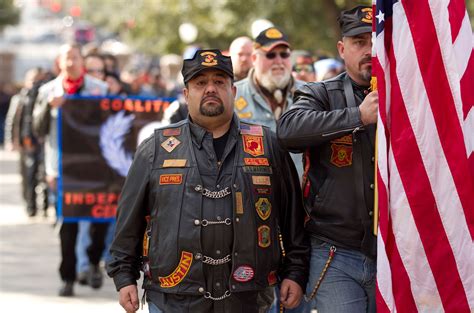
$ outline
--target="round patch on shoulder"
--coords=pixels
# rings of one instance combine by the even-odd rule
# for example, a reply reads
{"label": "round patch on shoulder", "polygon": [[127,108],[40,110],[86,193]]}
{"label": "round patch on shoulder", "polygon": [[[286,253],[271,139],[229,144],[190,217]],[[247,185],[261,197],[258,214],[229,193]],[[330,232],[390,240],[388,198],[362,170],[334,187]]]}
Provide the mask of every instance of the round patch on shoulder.
{"label": "round patch on shoulder", "polygon": [[254,272],[253,268],[247,265],[242,265],[235,269],[233,276],[234,280],[238,281],[239,282],[247,282],[251,280],[254,276]]}

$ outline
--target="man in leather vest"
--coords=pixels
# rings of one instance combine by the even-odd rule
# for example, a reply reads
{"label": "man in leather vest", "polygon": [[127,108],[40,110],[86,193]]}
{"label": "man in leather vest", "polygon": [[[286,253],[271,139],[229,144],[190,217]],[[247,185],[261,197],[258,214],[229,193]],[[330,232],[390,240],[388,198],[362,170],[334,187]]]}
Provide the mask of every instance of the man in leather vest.
{"label": "man in leather vest", "polygon": [[184,60],[182,72],[185,84],[184,95],[189,107],[189,119],[159,129],[139,146],[124,186],[118,208],[116,235],[111,249],[112,260],[108,265],[108,273],[112,277],[119,292],[120,303],[127,312],[134,312],[139,308],[136,281],[139,277],[140,266],[145,274],[144,288],[151,312],[266,312],[273,301],[273,286],[281,283],[280,300],[288,309],[298,305],[307,281],[309,258],[309,245],[304,236],[304,213],[296,171],[288,154],[279,147],[275,134],[265,127],[241,122],[234,113],[233,105],[235,93],[231,60],[218,50],[198,50],[192,59]]}
{"label": "man in leather vest", "polygon": [[290,151],[305,152],[305,173],[303,177],[303,193],[307,210],[311,216],[305,227],[311,235],[312,247],[309,283],[306,292],[310,298],[315,297],[315,302],[318,313],[333,312],[375,312],[376,239],[371,230],[374,199],[374,148],[375,124],[377,119],[378,95],[376,91],[370,91],[371,67],[371,36],[372,14],[371,7],[359,7],[343,12],[339,20],[343,38],[337,44],[338,52],[346,64],[347,71],[332,79],[316,83],[309,83],[295,93],[294,105],[280,118],[277,130],[280,143]]}

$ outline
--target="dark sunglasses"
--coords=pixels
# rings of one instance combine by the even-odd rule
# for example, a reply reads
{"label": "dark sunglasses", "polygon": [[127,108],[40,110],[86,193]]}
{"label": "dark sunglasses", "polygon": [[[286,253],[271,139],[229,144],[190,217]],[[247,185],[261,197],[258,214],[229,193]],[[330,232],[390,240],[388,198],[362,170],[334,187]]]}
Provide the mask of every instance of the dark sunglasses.
{"label": "dark sunglasses", "polygon": [[286,59],[290,57],[290,52],[283,51],[278,53],[274,52],[269,52],[265,54],[266,58],[271,60],[272,59],[277,58],[275,57],[279,54],[282,59]]}
{"label": "dark sunglasses", "polygon": [[299,64],[294,66],[294,71],[298,73],[302,72],[303,71],[310,73],[312,73],[314,72],[314,68],[311,65],[307,64]]}

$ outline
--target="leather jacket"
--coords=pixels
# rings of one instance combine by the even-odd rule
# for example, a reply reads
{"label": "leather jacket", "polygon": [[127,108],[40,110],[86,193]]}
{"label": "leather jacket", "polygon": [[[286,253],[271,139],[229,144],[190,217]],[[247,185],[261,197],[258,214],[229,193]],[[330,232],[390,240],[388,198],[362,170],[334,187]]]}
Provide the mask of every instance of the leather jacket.
{"label": "leather jacket", "polygon": [[375,258],[376,252],[376,238],[372,232],[372,222],[374,195],[374,155],[375,125],[364,126],[361,121],[359,107],[368,91],[354,83],[345,72],[332,79],[316,83],[310,83],[296,91],[293,106],[280,118],[277,131],[281,145],[291,151],[305,152],[305,173],[303,180],[303,194],[310,219],[305,228],[314,236],[321,240],[360,251],[369,256]]}
{"label": "leather jacket", "polygon": [[[276,273],[280,279],[288,278],[298,283],[304,290],[307,279],[309,260],[309,246],[304,234],[304,213],[296,172],[288,154],[279,147],[275,134],[265,127],[241,123],[234,114],[222,161],[216,163],[212,134],[187,119],[155,131],[154,135],[139,146],[124,186],[118,208],[116,234],[111,248],[112,260],[108,265],[108,274],[113,277],[117,290],[127,285],[134,284],[139,277],[140,263],[145,262],[150,271],[144,282],[144,289],[167,293],[194,295],[203,295],[208,292],[219,297],[224,291],[215,291],[211,283],[222,276],[226,279],[220,283],[231,292],[261,290],[276,283]],[[142,239],[145,232],[150,235],[146,238],[148,255],[143,259]],[[220,212],[218,216],[210,214],[215,201],[220,201],[215,210]],[[261,135],[245,135],[244,127]],[[279,232],[283,240],[281,246],[279,242]],[[227,254],[228,261],[220,258]],[[286,254],[282,258],[282,245]],[[150,214],[148,227],[145,221]]]}

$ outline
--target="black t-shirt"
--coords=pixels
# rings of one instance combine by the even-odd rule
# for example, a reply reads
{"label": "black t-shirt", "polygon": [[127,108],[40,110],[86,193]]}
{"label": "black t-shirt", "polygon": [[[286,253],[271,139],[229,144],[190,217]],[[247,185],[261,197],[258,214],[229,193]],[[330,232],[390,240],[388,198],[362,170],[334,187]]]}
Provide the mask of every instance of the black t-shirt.
{"label": "black t-shirt", "polygon": [[229,134],[229,131],[227,131],[224,135],[218,138],[214,138],[213,141],[214,150],[218,161],[221,161],[226,145]]}

